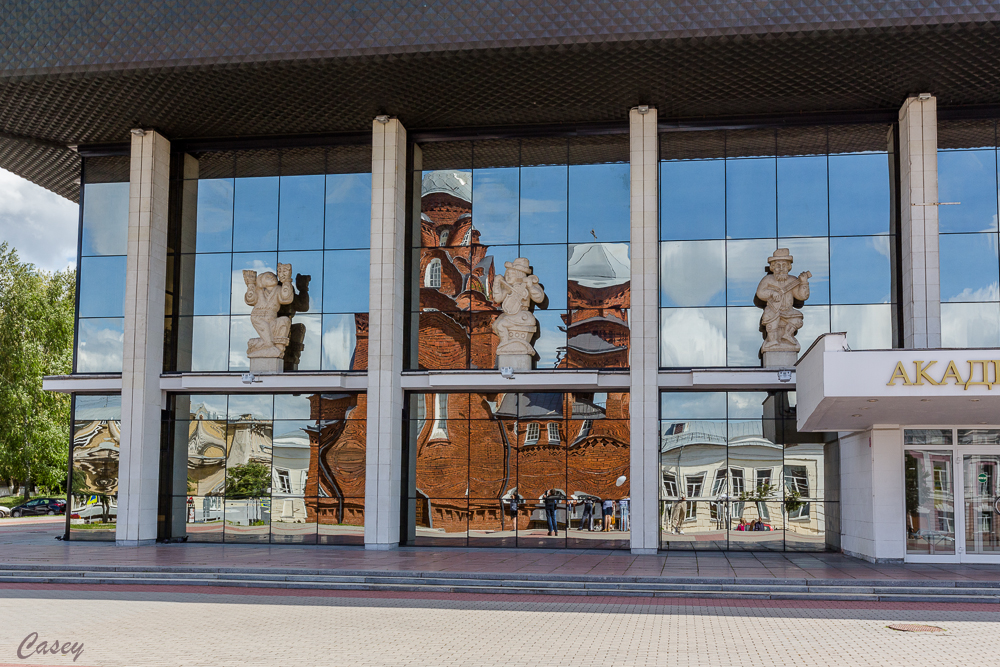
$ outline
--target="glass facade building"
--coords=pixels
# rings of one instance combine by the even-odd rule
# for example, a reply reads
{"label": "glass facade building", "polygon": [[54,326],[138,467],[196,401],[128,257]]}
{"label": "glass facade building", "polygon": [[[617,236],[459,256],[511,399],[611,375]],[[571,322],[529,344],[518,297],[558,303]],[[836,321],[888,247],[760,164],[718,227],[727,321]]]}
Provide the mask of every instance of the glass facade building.
{"label": "glass facade building", "polygon": [[[788,248],[796,272],[811,272],[809,299],[794,302],[804,321],[796,336],[803,352],[823,335],[844,331],[847,349],[900,351],[906,326],[900,136],[892,123],[657,128],[653,203],[637,200],[635,139],[623,125],[585,132],[509,133],[480,137],[419,134],[406,143],[397,229],[376,226],[386,193],[384,148],[361,139],[215,146],[178,142],[171,152],[164,308],[158,539],[193,542],[360,545],[374,542],[373,511],[392,527],[378,544],[438,547],[635,549],[638,515],[655,531],[653,548],[665,551],[839,551],[850,533],[846,430],[800,432],[797,378],[763,367],[760,282],[778,248]],[[996,126],[988,121],[941,122],[939,148],[941,345],[959,348],[1000,346]],[[997,464],[996,428],[899,428],[900,503],[907,559],[1000,553],[992,508]],[[76,375],[125,375],[130,188],[128,155],[101,155],[83,159]],[[70,539],[116,539],[122,425],[129,403],[112,391],[74,395]],[[280,379],[249,373],[248,340],[256,335],[245,296],[249,280],[288,264],[295,298],[277,312],[292,321]],[[498,281],[518,257],[526,259],[545,297],[531,309],[538,324],[530,370],[498,374]],[[397,319],[387,322],[377,266],[401,263]],[[657,415],[653,440],[636,426],[635,401],[640,390]],[[650,340],[656,364],[637,367],[636,345]],[[639,205],[656,215],[640,248]],[[645,303],[656,320],[639,327],[635,313]],[[655,267],[639,252],[654,248]]]}

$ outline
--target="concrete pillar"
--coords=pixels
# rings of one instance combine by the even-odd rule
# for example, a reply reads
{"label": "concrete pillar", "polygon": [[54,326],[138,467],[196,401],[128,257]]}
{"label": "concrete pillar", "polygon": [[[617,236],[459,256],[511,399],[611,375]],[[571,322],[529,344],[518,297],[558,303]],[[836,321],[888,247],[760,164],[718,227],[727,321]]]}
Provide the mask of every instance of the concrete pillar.
{"label": "concrete pillar", "polygon": [[651,108],[630,110],[631,222],[630,424],[631,443],[630,482],[630,496],[632,500],[631,548],[633,554],[654,554],[658,549],[659,483],[659,446],[657,373],[658,365],[658,151],[657,112]]}
{"label": "concrete pillar", "polygon": [[123,368],[122,377],[122,415],[116,540],[117,544],[131,546],[155,542],[157,534],[157,517],[162,399],[159,385],[163,361],[163,340],[167,239],[170,144],[163,136],[153,131],[136,131],[132,134],[131,151]]}
{"label": "concrete pillar", "polygon": [[398,120],[381,117],[373,121],[373,146],[369,331],[365,543],[367,549],[393,549],[399,544],[402,463],[401,458],[403,393],[401,383],[403,346],[406,170],[406,131]]}
{"label": "concrete pillar", "polygon": [[937,126],[936,99],[927,93],[907,98],[899,113],[900,201],[901,266],[903,323],[903,344],[905,348],[934,348],[941,346],[939,249],[938,235]]}

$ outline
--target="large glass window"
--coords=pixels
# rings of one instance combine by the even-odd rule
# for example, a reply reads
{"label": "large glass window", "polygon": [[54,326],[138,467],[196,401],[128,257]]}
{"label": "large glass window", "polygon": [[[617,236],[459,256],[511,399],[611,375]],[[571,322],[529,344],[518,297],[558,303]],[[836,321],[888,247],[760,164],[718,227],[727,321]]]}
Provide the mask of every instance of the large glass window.
{"label": "large glass window", "polygon": [[505,546],[563,548],[627,548],[629,544],[629,428],[628,393],[413,393],[408,398],[406,493],[408,544],[447,546]]}
{"label": "large glass window", "polygon": [[630,286],[628,135],[611,135],[584,139],[537,139],[431,143],[416,147],[414,188],[420,195],[412,216],[414,246],[411,259],[410,340],[409,367],[415,369],[495,368],[498,339],[491,326],[501,311],[494,299],[494,283],[516,257],[527,258],[545,293],[545,299],[532,309],[538,332],[533,341],[536,368],[620,368],[628,365]]}
{"label": "large glass window", "polygon": [[1000,262],[998,258],[998,204],[996,134],[994,121],[941,121],[939,134],[938,170],[940,281],[941,297],[942,345],[946,347],[995,347],[1000,345]]}
{"label": "large glass window", "polygon": [[660,363],[662,367],[760,366],[759,350],[763,341],[755,292],[767,266],[767,259],[778,247],[788,248],[794,258],[793,273],[811,272],[809,299],[801,307],[804,323],[797,337],[804,351],[819,334],[846,330],[852,349],[892,347],[892,336],[890,162],[886,140],[887,126],[663,133],[661,137],[660,190]]}
{"label": "large glass window", "polygon": [[953,443],[952,429],[916,429],[904,431],[904,452],[906,531],[907,541],[906,550],[908,554],[955,554],[956,529],[953,454],[949,449],[915,449],[911,447],[951,447]]}
{"label": "large glass window", "polygon": [[74,396],[73,415],[73,439],[71,447],[70,507],[70,540],[115,540],[119,473],[121,410],[121,395],[84,395],[78,394]]}
{"label": "large glass window", "polygon": [[661,392],[660,471],[660,520],[661,548],[672,549],[821,551],[838,548],[839,524],[837,489],[827,489],[828,460],[835,471],[838,453],[835,442],[827,442],[823,434],[807,434],[795,432],[795,392]]}
{"label": "large glass window", "polygon": [[278,264],[290,264],[295,297],[278,312],[293,319],[285,356],[285,370],[364,370],[367,366],[371,184],[371,154],[370,145],[184,154],[182,173],[174,185],[182,210],[171,232],[173,279],[167,289],[176,293],[167,323],[175,349],[168,349],[166,368],[184,371],[231,371],[248,369],[247,341],[257,336],[250,319],[252,307],[245,302],[248,278],[277,270]]}
{"label": "large glass window", "polygon": [[125,289],[129,195],[129,156],[110,156],[84,159],[81,199],[80,254],[78,261],[78,283],[77,338],[75,373],[122,372]]}
{"label": "large glass window", "polygon": [[172,395],[170,448],[172,465],[171,486],[161,490],[162,504],[170,505],[170,537],[199,542],[254,542],[324,544],[363,544],[366,444],[366,395],[362,393],[326,393],[318,394],[288,394]]}

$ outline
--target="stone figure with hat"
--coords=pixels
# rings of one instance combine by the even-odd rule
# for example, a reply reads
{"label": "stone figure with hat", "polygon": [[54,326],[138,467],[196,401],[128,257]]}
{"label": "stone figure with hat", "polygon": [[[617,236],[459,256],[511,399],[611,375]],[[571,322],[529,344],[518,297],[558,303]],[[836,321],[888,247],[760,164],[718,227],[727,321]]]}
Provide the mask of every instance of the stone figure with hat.
{"label": "stone figure with hat", "polygon": [[273,272],[266,272],[259,275],[254,270],[244,270],[243,274],[247,289],[244,299],[246,304],[253,307],[250,317],[251,323],[259,337],[249,339],[248,344],[247,355],[250,361],[250,371],[256,373],[281,373],[284,369],[284,357],[285,349],[289,342],[289,335],[292,323],[289,316],[278,317],[278,312],[282,305],[292,304],[295,296],[291,278],[292,265],[278,263],[277,274]]}
{"label": "stone figure with hat", "polygon": [[796,338],[796,333],[803,325],[803,314],[794,306],[801,306],[810,295],[808,279],[813,275],[807,270],[796,276],[790,274],[793,259],[787,248],[778,248],[768,260],[769,271],[759,283],[756,292],[757,305],[764,308],[760,323],[765,332],[765,339],[760,350],[764,367],[790,367],[797,361],[800,345]]}
{"label": "stone figure with hat", "polygon": [[497,353],[498,368],[510,367],[515,370],[530,370],[535,353],[531,341],[537,330],[537,321],[530,311],[531,303],[540,303],[545,299],[545,295],[537,276],[532,275],[529,260],[525,258],[518,258],[511,262],[505,262],[505,274],[495,276],[493,284],[493,300],[501,305],[502,312],[493,323],[492,329],[500,338]]}

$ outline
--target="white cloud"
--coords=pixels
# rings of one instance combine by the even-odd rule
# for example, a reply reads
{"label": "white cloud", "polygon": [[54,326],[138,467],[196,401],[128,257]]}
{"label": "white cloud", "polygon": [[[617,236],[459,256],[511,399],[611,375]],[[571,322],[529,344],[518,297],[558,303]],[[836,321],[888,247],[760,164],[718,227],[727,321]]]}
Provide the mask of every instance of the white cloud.
{"label": "white cloud", "polygon": [[1000,283],[994,282],[987,286],[974,289],[967,287],[960,293],[947,299],[950,302],[990,302],[1000,300]]}
{"label": "white cloud", "polygon": [[668,367],[725,366],[726,360],[725,309],[661,309],[661,365]]}
{"label": "white cloud", "polygon": [[79,218],[78,205],[65,199],[7,171],[0,169],[0,241],[6,241],[17,250],[22,261],[30,262],[47,271],[63,270],[68,266],[75,267]]}

